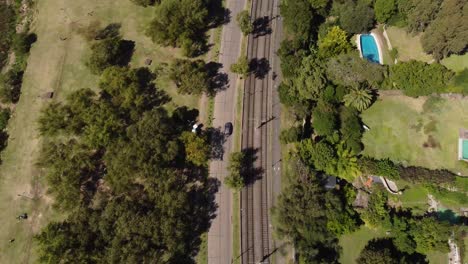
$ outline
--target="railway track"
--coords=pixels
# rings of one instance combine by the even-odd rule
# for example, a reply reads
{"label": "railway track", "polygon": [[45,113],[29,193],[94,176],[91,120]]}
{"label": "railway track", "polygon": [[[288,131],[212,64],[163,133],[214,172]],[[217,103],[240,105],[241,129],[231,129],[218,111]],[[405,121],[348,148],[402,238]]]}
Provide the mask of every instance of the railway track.
{"label": "railway track", "polygon": [[254,71],[245,81],[244,98],[242,142],[242,150],[246,152],[250,160],[249,173],[246,186],[241,192],[241,259],[243,264],[269,263],[268,258],[271,252],[271,240],[269,218],[269,213],[268,166],[268,121],[271,116],[271,74],[269,70],[271,35],[271,21],[273,13],[274,0],[253,0],[251,12],[252,19],[256,22],[254,33],[249,36],[248,43],[248,60],[257,62]]}

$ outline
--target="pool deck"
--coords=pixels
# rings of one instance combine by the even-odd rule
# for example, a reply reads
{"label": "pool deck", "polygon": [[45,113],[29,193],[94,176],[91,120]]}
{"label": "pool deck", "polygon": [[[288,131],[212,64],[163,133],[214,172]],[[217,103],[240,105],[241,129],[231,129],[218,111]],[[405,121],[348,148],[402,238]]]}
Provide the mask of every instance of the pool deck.
{"label": "pool deck", "polygon": [[[380,47],[383,47],[381,39],[374,33],[372,32],[368,35],[370,35],[373,37],[377,47],[379,55],[379,62],[382,66],[383,64],[383,59],[382,48]],[[362,53],[360,42],[361,42],[361,38],[360,38],[362,34],[357,34],[356,41],[357,47],[359,51],[360,57],[363,58]]]}

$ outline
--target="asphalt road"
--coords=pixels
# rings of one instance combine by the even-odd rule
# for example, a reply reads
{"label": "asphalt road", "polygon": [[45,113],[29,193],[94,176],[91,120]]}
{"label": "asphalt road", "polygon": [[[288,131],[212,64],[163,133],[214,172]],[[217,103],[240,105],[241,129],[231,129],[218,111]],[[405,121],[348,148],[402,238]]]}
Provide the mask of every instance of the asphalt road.
{"label": "asphalt road", "polygon": [[[231,21],[223,27],[221,42],[219,61],[223,66],[222,71],[228,75],[228,84],[225,90],[219,91],[216,95],[213,116],[213,127],[218,128],[222,131],[226,122],[231,122],[236,126],[241,125],[235,123],[235,103],[237,82],[237,75],[229,71],[230,65],[237,62],[240,52],[242,34],[235,19],[238,13],[244,9],[245,5],[245,0],[226,0],[226,8],[230,11]],[[208,264],[227,264],[231,263],[234,256],[232,252],[232,216],[231,211],[232,202],[231,191],[222,184],[224,178],[227,174],[227,160],[232,150],[233,138],[229,136],[224,144],[224,154],[222,160],[218,159],[213,160],[210,164],[210,176],[215,177],[222,183],[216,195],[216,202],[218,206],[216,218],[213,219],[208,235]]]}

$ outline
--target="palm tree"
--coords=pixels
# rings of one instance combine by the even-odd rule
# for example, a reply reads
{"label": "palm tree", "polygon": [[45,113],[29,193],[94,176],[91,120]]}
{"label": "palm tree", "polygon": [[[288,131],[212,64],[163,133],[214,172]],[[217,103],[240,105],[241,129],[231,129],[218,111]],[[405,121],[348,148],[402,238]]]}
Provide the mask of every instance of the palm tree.
{"label": "palm tree", "polygon": [[371,105],[373,97],[372,92],[372,91],[369,87],[365,86],[359,86],[361,87],[354,88],[347,94],[343,97],[343,101],[346,106],[350,106],[355,108],[359,111],[362,111],[366,109]]}
{"label": "palm tree", "polygon": [[356,177],[358,177],[361,173],[357,161],[357,157],[353,151],[345,146],[346,145],[342,142],[337,145],[337,152],[338,160],[335,169],[335,174],[340,177],[344,179],[350,183],[352,183]]}

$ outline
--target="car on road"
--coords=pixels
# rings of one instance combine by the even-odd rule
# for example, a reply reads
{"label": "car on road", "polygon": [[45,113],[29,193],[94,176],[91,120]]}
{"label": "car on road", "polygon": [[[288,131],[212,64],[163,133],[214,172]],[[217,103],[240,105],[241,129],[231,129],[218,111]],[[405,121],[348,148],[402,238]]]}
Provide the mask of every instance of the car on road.
{"label": "car on road", "polygon": [[230,136],[233,132],[233,124],[230,122],[226,122],[228,123],[225,123],[224,129],[224,133],[226,136]]}

